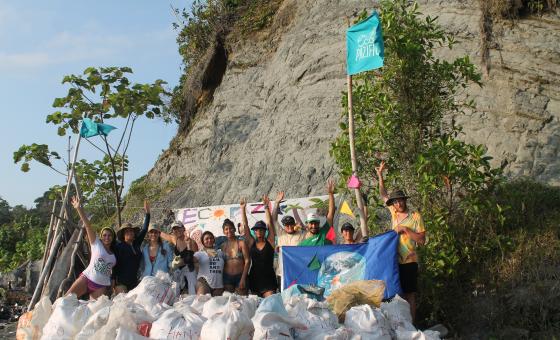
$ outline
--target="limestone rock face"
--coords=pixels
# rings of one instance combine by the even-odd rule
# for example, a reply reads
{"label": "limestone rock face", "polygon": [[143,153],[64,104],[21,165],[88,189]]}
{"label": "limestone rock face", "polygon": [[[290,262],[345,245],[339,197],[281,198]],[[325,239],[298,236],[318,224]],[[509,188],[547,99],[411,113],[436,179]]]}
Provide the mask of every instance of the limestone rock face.
{"label": "limestone rock face", "polygon": [[479,27],[481,12],[477,1],[423,1],[419,2],[423,14],[439,17],[438,22],[448,31],[453,33],[458,43],[452,50],[441,49],[440,56],[449,59],[467,54],[478,65],[483,75],[483,87],[472,86],[468,91],[477,104],[477,111],[456,117],[458,123],[464,127],[464,139],[468,142],[487,145],[489,154],[494,157],[497,165],[505,165],[505,173],[510,177],[526,176],[553,185],[560,185],[560,161],[559,157],[560,135],[560,22],[559,12],[547,14],[542,17],[534,16],[513,21],[505,20],[493,24],[493,38],[490,44],[488,72],[484,66],[480,65],[481,55]]}
{"label": "limestone rock face", "polygon": [[[149,180],[163,184],[180,177],[185,179],[184,184],[170,192],[165,200],[168,207],[196,206],[238,202],[240,195],[255,200],[263,193],[285,190],[288,197],[325,194],[325,179],[335,174],[335,165],[329,154],[330,143],[339,132],[338,124],[342,119],[341,92],[346,90],[345,59],[345,16],[372,5],[371,1],[351,0],[285,0],[268,34],[230,46],[226,71],[211,103],[199,110],[188,133],[178,135],[148,175]],[[477,110],[455,118],[464,126],[466,141],[485,144],[498,164],[502,162],[511,177],[526,175],[554,185],[560,185],[560,162],[558,158],[560,101],[559,91],[560,21],[557,15],[549,15],[543,18],[523,19],[504,29],[490,52],[491,71],[483,76],[484,88],[473,86],[467,91],[477,102]],[[439,23],[455,34],[459,44],[451,51],[438,51],[445,59],[468,54],[474,62],[480,63],[480,43],[479,22],[481,14],[476,1],[429,1],[423,0],[420,9],[423,13],[440,16]]]}

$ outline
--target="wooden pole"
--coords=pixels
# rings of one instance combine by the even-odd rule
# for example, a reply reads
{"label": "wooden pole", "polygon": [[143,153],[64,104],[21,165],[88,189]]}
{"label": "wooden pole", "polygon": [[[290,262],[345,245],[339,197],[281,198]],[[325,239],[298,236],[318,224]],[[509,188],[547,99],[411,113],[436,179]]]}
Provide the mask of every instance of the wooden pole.
{"label": "wooden pole", "polygon": [[45,243],[44,254],[42,260],[42,264],[44,264],[49,252],[49,251],[53,237],[53,232],[52,234],[53,226],[53,225],[55,221],[55,215],[57,203],[57,199],[53,199],[53,208],[51,214],[48,233],[47,238]]}
{"label": "wooden pole", "polygon": [[[357,175],[357,162],[355,153],[354,130],[354,122],[352,108],[352,76],[347,74],[348,106],[348,119],[349,139],[351,159],[352,170],[353,174]],[[362,235],[364,238],[368,236],[368,230],[363,199],[361,195],[360,190],[356,188],[354,191],[356,196],[356,200],[358,207],[360,219],[360,224]]]}
{"label": "wooden pole", "polygon": [[64,196],[62,202],[60,218],[57,220],[56,227],[57,236],[51,248],[51,250],[46,262],[43,266],[38,282],[38,283],[28,307],[28,311],[32,310],[35,304],[39,298],[40,292],[42,292],[43,284],[46,276],[48,275],[49,271],[61,242],[63,233],[59,231],[60,225],[64,215],[66,212],[66,205],[67,205],[70,188],[74,175],[77,156],[81,139],[81,136],[78,137],[75,148],[74,153],[72,164],[69,174],[66,188]]}

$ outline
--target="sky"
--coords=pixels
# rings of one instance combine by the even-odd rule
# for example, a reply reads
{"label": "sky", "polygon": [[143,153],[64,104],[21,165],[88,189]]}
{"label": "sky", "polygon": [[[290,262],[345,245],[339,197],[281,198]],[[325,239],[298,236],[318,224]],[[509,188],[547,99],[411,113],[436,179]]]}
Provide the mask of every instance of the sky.
{"label": "sky", "polygon": [[[134,83],[151,83],[158,79],[166,81],[170,90],[177,84],[181,73],[181,61],[176,42],[177,33],[172,24],[178,21],[171,8],[190,8],[192,0],[109,0],[87,1],[53,0],[46,1],[32,0],[0,0],[0,115],[2,130],[0,134],[0,196],[12,206],[22,204],[28,207],[34,206],[33,201],[53,185],[64,183],[65,178],[39,163],[31,163],[31,170],[27,173],[20,172],[19,165],[13,164],[13,153],[23,144],[48,144],[50,148],[66,156],[68,141],[67,137],[58,137],[55,125],[45,123],[46,116],[56,111],[52,106],[53,100],[66,95],[69,86],[61,84],[63,76],[71,74],[81,74],[88,66],[129,66],[135,72],[127,78]],[[144,175],[152,168],[157,158],[168,146],[177,129],[176,124],[166,124],[160,120],[141,119],[137,121],[129,150],[129,170],[126,183]],[[101,158],[102,154],[87,143],[81,143],[79,157],[91,161]],[[118,128],[124,128],[123,122],[113,124]],[[58,168],[64,168],[64,164],[60,163]]]}

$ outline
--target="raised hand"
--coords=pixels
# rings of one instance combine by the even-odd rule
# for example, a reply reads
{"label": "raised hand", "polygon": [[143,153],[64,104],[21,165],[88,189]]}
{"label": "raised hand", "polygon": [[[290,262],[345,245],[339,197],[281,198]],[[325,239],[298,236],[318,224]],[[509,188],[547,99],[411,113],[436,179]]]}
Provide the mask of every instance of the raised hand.
{"label": "raised hand", "polygon": [[71,203],[73,207],[77,210],[79,209],[81,204],[80,200],[77,196],[73,196],[71,200]]}
{"label": "raised hand", "polygon": [[378,177],[382,177],[383,172],[386,168],[386,162],[383,160],[380,164],[380,166],[375,168],[376,172]]}
{"label": "raised hand", "polygon": [[148,200],[144,200],[144,212],[147,214],[151,213],[150,212],[150,204]]}
{"label": "raised hand", "polygon": [[264,206],[268,208],[270,205],[270,200],[267,194],[265,194],[264,196],[263,194],[262,201]]}
{"label": "raised hand", "polygon": [[327,181],[327,190],[328,194],[334,194],[335,188],[335,181],[333,179],[329,178]]}
{"label": "raised hand", "polygon": [[278,204],[283,200],[284,200],[285,194],[285,192],[283,191],[279,191],[276,196],[275,202]]}
{"label": "raised hand", "polygon": [[240,200],[240,207],[241,209],[245,209],[246,207],[247,201],[245,197],[242,197]]}

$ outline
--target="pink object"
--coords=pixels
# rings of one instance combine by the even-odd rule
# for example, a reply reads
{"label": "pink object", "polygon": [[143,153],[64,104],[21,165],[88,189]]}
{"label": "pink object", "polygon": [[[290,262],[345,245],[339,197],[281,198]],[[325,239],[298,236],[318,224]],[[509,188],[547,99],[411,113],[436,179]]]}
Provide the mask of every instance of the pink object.
{"label": "pink object", "polygon": [[347,187],[350,189],[356,189],[360,188],[361,184],[361,183],[358,178],[355,174],[352,174],[347,183]]}

